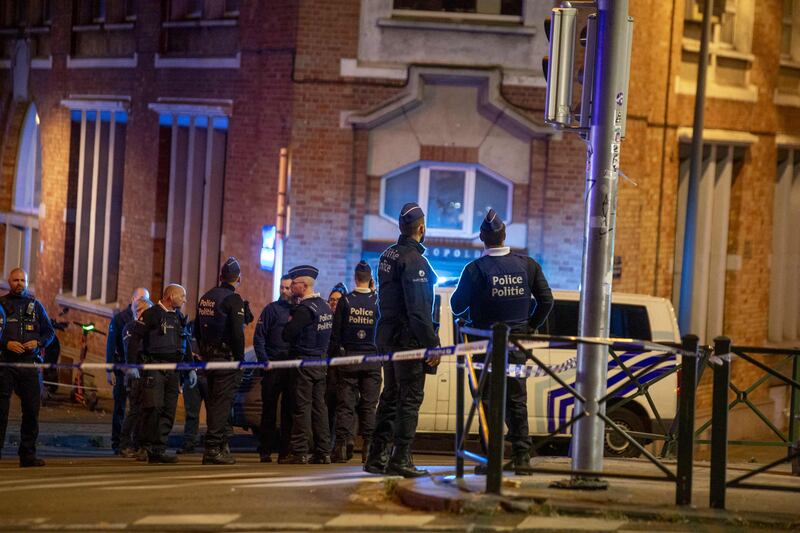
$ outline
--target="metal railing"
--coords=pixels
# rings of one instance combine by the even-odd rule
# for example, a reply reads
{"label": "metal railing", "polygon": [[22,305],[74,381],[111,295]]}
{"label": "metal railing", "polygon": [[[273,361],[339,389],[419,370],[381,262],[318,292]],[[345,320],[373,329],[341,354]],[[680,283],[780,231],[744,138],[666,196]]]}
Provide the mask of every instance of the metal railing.
{"label": "metal railing", "polygon": [[[602,405],[617,397],[626,385],[633,384],[636,388],[635,394],[620,399],[606,413],[602,408],[596,413],[606,424],[607,430],[618,435],[634,447],[661,471],[662,475],[643,475],[639,474],[530,468],[531,473],[564,474],[574,476],[613,477],[674,482],[676,486],[676,504],[688,506],[691,502],[692,473],[694,444],[694,407],[699,355],[697,336],[685,336],[680,347],[668,346],[643,341],[586,339],[529,335],[510,335],[506,324],[495,324],[491,332],[469,329],[469,333],[491,338],[488,362],[478,375],[470,355],[459,356],[457,362],[456,386],[457,390],[455,456],[457,478],[463,477],[465,458],[486,465],[486,493],[501,494],[505,412],[506,372],[490,372],[491,368],[508,368],[508,348],[524,352],[537,368],[556,382],[575,399],[585,406],[585,398],[555,371],[538,358],[533,351],[525,346],[526,341],[547,341],[560,343],[559,348],[566,348],[584,342],[605,344],[609,346],[612,359],[623,371],[624,379],[610,390],[598,403]],[[667,429],[650,394],[650,387],[678,370],[677,366],[656,379],[645,381],[643,377],[676,354],[691,358],[692,365],[684,365],[679,413],[691,413],[691,416],[678,416],[677,436],[673,438],[674,432],[664,434],[627,432],[609,417],[610,413],[640,396],[645,397],[662,429]],[[677,445],[678,453],[677,471],[673,472],[666,464],[643,446],[637,438],[673,440]],[[664,353],[642,368],[632,368],[616,353],[616,349],[647,351],[655,348]],[[582,410],[566,420],[533,447],[534,452],[562,435],[581,418],[594,415]],[[485,456],[465,450],[466,437],[476,417],[479,423],[479,434]],[[465,372],[468,372],[472,401],[465,425]],[[487,381],[491,383],[488,396],[488,406],[483,407]]]}
{"label": "metal railing", "polygon": [[[750,482],[745,482],[755,476],[767,472],[784,463],[791,463],[793,475],[800,475],[800,400],[800,349],[779,349],[743,346],[732,346],[731,340],[725,336],[714,339],[714,356],[710,361],[713,367],[712,413],[710,421],[702,425],[699,430],[703,431],[711,424],[711,437],[710,441],[711,455],[710,507],[720,509],[725,509],[727,488],[735,488],[800,492],[799,486]],[[771,378],[788,385],[791,389],[788,431],[784,433],[772,423],[750,398],[752,393]],[[727,480],[727,453],[729,445],[783,446],[787,448],[786,456]],[[779,440],[774,441],[728,440],[728,421],[730,410],[739,405],[744,405],[760,419]],[[752,384],[743,388],[731,382],[731,363],[734,358],[763,372]],[[774,368],[756,359],[753,355],[771,355],[783,357]],[[791,377],[787,377],[779,371],[784,366],[791,367]],[[728,398],[732,391],[733,399]]]}

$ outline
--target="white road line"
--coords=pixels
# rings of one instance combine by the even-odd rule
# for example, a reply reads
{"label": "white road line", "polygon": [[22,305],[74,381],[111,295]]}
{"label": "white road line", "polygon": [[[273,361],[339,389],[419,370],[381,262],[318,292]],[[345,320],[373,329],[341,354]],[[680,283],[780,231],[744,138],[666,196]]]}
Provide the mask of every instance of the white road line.
{"label": "white road line", "polygon": [[557,517],[531,516],[526,518],[517,525],[516,529],[521,530],[569,531],[615,531],[628,522],[621,520],[608,520],[596,518],[568,517]]}
{"label": "white road line", "polygon": [[351,530],[357,528],[381,528],[421,527],[435,519],[435,515],[393,514],[342,514],[326,523],[324,527],[338,528],[342,528]]}
{"label": "white road line", "polygon": [[362,483],[377,483],[382,482],[385,478],[379,478],[371,477],[369,478],[337,479],[328,480],[308,481],[297,482],[295,481],[290,481],[274,483],[252,484],[240,485],[239,488],[282,488],[305,487],[313,488],[322,486],[351,484]]}
{"label": "white road line", "polygon": [[236,531],[299,531],[320,530],[324,526],[321,524],[307,523],[293,523],[289,522],[285,523],[278,522],[270,523],[244,523],[236,522],[224,526],[223,529],[227,530]]}
{"label": "white road line", "polygon": [[241,514],[172,514],[168,515],[150,515],[140,519],[133,523],[133,525],[158,525],[162,526],[167,525],[174,525],[178,526],[185,525],[225,525],[239,518]]}
{"label": "white road line", "polygon": [[128,482],[128,480],[119,478],[112,480],[79,482],[55,483],[51,483],[31,485],[16,487],[6,487],[0,488],[0,492],[16,492],[25,490],[51,489],[85,487],[101,487],[107,485],[117,485]]}

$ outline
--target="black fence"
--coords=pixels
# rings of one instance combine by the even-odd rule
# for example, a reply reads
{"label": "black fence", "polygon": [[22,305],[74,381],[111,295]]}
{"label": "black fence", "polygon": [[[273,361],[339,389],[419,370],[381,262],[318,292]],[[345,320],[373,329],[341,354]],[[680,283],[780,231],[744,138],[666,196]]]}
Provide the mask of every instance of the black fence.
{"label": "black fence", "polygon": [[[457,361],[456,454],[456,477],[463,477],[465,459],[486,465],[486,493],[501,494],[506,384],[506,372],[492,373],[490,368],[508,368],[508,350],[522,350],[540,375],[545,373],[584,406],[585,398],[555,370],[539,359],[525,343],[546,341],[561,348],[575,347],[581,343],[603,344],[608,347],[609,357],[625,376],[611,388],[599,403],[609,407],[596,413],[606,423],[606,431],[623,439],[660,470],[662,475],[651,475],[531,468],[531,473],[566,474],[574,479],[617,477],[674,482],[676,505],[691,505],[695,444],[711,444],[711,482],[710,505],[715,508],[724,508],[726,488],[752,488],[774,490],[800,491],[797,486],[745,482],[784,463],[793,461],[793,472],[800,476],[800,362],[800,350],[783,350],[749,347],[731,347],[730,339],[716,338],[714,347],[700,346],[695,335],[684,336],[680,345],[621,339],[588,339],[530,335],[511,335],[505,324],[496,324],[491,331],[462,328],[459,335],[491,338],[488,354],[478,363],[470,356],[459,356]],[[787,456],[729,480],[727,478],[727,445],[755,445],[786,446]],[[748,396],[771,378],[790,386],[791,394],[788,432],[782,433]],[[728,441],[727,421],[730,410],[741,404],[752,410],[778,438],[773,441]],[[647,432],[629,431],[615,423],[610,415],[638,397],[647,402],[655,418],[653,430]],[[651,395],[651,387],[679,371],[680,392],[677,416],[670,422],[664,419]],[[695,430],[695,407],[697,386],[706,370],[713,371],[713,402],[711,418]],[[763,371],[763,375],[746,388],[737,387],[730,382],[730,354]],[[562,435],[579,420],[592,414],[573,410],[573,416],[536,443],[532,450],[537,451]],[[619,352],[638,351],[659,352],[645,367],[630,368]],[[467,436],[476,418],[483,454],[471,452],[465,446]],[[680,362],[653,379],[651,372],[666,360],[680,356]],[[772,368],[757,359],[753,355],[774,355],[782,360]],[[663,441],[659,454],[651,453],[642,442]],[[472,396],[468,412],[464,401],[467,382]],[[674,470],[664,460],[674,455],[677,459]],[[711,440],[699,438],[710,426]],[[620,392],[633,385],[634,391],[621,397]],[[792,377],[787,377],[780,370],[788,370]],[[729,402],[729,392],[734,394]]]}

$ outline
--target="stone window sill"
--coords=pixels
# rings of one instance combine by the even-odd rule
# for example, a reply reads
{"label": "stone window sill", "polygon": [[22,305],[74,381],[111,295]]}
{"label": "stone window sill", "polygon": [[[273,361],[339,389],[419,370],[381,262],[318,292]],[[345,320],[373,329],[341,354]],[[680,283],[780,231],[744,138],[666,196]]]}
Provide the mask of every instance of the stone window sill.
{"label": "stone window sill", "polygon": [[91,301],[84,298],[75,297],[71,294],[60,294],[55,298],[55,303],[60,306],[87,312],[107,318],[112,318],[114,314],[120,307],[116,304],[102,304],[97,300]]}
{"label": "stone window sill", "polygon": [[87,69],[110,68],[136,68],[138,64],[138,56],[135,52],[133,56],[127,57],[77,57],[67,56],[67,69]]}
{"label": "stone window sill", "polygon": [[773,101],[775,105],[781,106],[792,107],[796,107],[800,108],[800,93],[790,94],[785,93],[781,93],[776,90],[773,97]]}
{"label": "stone window sill", "polygon": [[155,68],[195,69],[238,69],[241,65],[241,53],[237,52],[236,56],[230,57],[179,57],[163,56],[160,54],[155,54]]}
{"label": "stone window sill", "polygon": [[386,28],[438,31],[511,35],[531,37],[536,35],[536,28],[516,24],[489,24],[485,23],[439,20],[425,20],[393,17],[391,18],[380,18],[377,23],[379,27]]}
{"label": "stone window sill", "polygon": [[[756,86],[750,85],[743,87],[727,86],[719,85],[709,81],[706,87],[706,97],[711,98],[732,100],[753,103],[757,102],[758,98],[758,90]],[[678,75],[676,78],[676,90],[677,94],[693,96],[696,94],[696,81],[682,79]]]}

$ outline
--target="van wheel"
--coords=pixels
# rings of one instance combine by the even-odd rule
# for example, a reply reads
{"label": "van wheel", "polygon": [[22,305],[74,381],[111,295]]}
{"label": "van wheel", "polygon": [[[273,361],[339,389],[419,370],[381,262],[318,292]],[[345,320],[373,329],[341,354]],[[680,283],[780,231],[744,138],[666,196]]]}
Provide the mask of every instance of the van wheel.
{"label": "van wheel", "polygon": [[[605,441],[605,455],[611,457],[626,457],[631,458],[640,456],[640,451],[618,433],[612,430],[606,432]],[[609,416],[613,422],[623,430],[627,432],[643,432],[645,428],[641,419],[633,412],[623,407],[613,411]],[[635,439],[642,445],[644,441],[640,438]]]}

